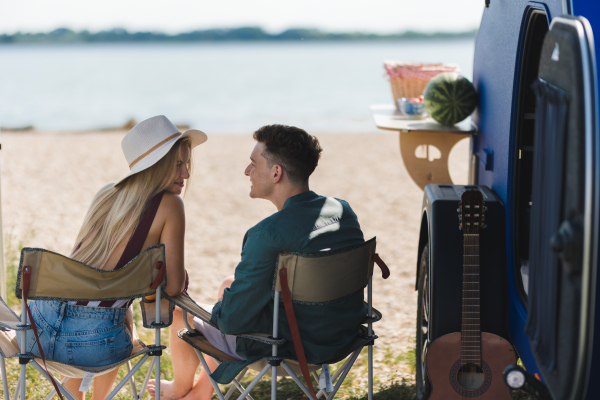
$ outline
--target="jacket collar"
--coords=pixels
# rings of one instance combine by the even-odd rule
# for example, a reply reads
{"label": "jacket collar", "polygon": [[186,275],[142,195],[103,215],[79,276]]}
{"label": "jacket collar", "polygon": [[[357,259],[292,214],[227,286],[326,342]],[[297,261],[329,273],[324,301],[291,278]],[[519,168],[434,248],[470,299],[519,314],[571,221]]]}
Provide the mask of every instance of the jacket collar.
{"label": "jacket collar", "polygon": [[309,190],[309,191],[304,192],[291,197],[286,200],[282,209],[284,209],[296,203],[313,199],[314,198],[318,197],[318,195],[314,192]]}

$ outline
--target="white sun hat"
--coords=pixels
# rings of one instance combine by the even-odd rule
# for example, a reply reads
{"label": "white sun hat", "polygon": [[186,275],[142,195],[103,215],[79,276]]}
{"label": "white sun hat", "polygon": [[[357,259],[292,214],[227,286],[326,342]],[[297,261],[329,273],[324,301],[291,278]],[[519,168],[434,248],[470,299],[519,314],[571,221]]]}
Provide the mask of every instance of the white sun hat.
{"label": "white sun hat", "polygon": [[166,155],[178,139],[185,138],[189,138],[191,142],[191,149],[205,142],[207,138],[206,134],[199,130],[191,129],[181,133],[175,125],[165,116],[159,115],[142,121],[136,125],[126,134],[121,143],[122,149],[130,169],[130,173],[115,184],[121,183],[130,176],[151,167]]}

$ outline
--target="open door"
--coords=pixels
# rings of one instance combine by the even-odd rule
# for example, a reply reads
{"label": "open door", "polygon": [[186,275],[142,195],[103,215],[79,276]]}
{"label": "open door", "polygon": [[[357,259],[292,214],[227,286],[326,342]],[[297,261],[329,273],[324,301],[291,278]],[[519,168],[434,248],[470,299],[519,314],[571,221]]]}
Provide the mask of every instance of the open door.
{"label": "open door", "polygon": [[559,17],[553,20],[543,42],[539,66],[538,79],[533,86],[536,99],[532,184],[531,220],[529,236],[529,269],[528,317],[526,329],[533,353],[544,380],[556,400],[590,398],[588,391],[589,380],[600,378],[591,376],[594,329],[594,312],[597,301],[596,288],[598,233],[598,164],[597,89],[594,45],[591,27],[585,18]]}

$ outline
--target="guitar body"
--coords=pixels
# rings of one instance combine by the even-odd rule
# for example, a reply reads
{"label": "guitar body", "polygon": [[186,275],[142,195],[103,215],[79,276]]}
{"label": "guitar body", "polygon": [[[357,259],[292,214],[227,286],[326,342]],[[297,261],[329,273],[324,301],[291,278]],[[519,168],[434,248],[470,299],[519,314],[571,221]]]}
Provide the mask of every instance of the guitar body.
{"label": "guitar body", "polygon": [[433,342],[426,354],[427,370],[432,389],[429,400],[464,400],[464,398],[482,400],[512,400],[510,390],[503,380],[502,374],[505,367],[511,364],[516,364],[517,358],[514,349],[510,343],[499,336],[481,331],[481,361],[483,373],[476,379],[476,387],[466,389],[459,384],[459,374],[461,354],[461,332],[445,334]]}

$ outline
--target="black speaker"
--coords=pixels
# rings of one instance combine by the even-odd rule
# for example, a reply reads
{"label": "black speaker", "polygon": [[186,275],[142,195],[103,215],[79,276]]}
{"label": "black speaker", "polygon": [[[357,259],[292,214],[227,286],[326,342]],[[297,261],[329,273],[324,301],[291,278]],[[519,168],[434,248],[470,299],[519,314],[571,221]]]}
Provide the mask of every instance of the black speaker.
{"label": "black speaker", "polygon": [[[504,207],[498,196],[486,186],[475,186],[430,184],[426,186],[424,193],[423,208],[424,216],[423,223],[427,225],[428,243],[430,258],[430,316],[429,339],[433,341],[443,335],[461,331],[462,304],[463,254],[463,233],[460,229],[458,208],[462,193],[467,190],[478,190],[482,193],[485,206],[485,222],[487,226],[481,230],[479,239],[480,289],[481,300],[480,305],[481,331],[498,335],[510,341],[508,334],[506,257],[505,218]],[[421,233],[426,233],[422,226]]]}

